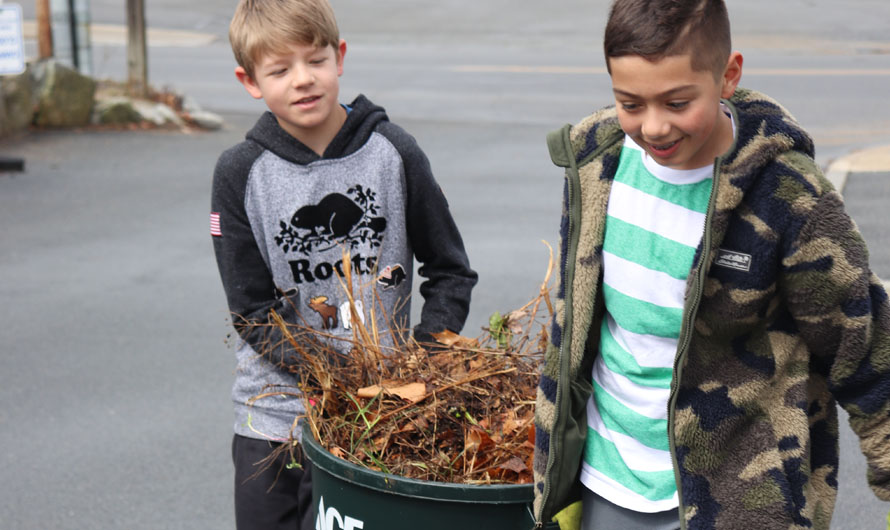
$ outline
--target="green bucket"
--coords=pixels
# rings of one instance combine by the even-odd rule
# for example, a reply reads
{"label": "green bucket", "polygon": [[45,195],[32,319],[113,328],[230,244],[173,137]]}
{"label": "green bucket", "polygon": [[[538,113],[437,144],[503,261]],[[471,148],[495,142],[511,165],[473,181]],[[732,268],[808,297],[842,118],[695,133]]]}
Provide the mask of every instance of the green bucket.
{"label": "green bucket", "polygon": [[309,429],[304,426],[301,445],[312,466],[313,505],[316,510],[316,530],[413,530],[420,528],[427,530],[447,530],[483,528],[487,530],[527,530],[535,527],[532,513],[533,485],[467,485],[417,480],[370,470],[335,457],[317,443]]}

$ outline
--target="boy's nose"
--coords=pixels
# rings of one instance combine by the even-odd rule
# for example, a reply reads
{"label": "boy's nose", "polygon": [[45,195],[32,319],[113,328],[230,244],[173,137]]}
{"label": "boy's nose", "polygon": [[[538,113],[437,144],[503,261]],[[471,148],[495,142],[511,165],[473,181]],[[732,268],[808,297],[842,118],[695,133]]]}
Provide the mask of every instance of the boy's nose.
{"label": "boy's nose", "polygon": [[294,68],[293,85],[298,87],[301,86],[305,86],[314,83],[314,75],[309,67],[302,66],[298,66]]}
{"label": "boy's nose", "polygon": [[658,111],[653,110],[646,113],[641,126],[641,132],[643,137],[650,140],[654,140],[663,139],[669,135],[671,127],[669,121]]}

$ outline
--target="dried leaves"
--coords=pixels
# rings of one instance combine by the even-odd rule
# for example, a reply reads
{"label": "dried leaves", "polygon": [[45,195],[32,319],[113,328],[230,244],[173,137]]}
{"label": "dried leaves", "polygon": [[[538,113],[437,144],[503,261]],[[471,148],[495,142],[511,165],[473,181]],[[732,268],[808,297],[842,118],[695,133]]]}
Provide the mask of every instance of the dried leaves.
{"label": "dried leaves", "polygon": [[292,345],[306,360],[299,373],[307,405],[309,426],[321,444],[334,455],[368,468],[419,479],[470,484],[497,483],[531,483],[534,440],[534,404],[549,315],[537,315],[542,301],[550,308],[548,283],[550,270],[537,298],[507,316],[493,315],[486,335],[475,340],[447,331],[434,335],[437,344],[418,344],[410,340],[393,349],[373,340],[378,335],[356,326],[351,354],[343,356],[325,348],[320,340],[311,349],[304,344],[315,330],[275,320]]}
{"label": "dried leaves", "polygon": [[[333,365],[334,396],[317,402],[325,405],[312,408],[309,417],[322,444],[331,452],[366,467],[413,478],[462,483],[531,483],[533,408],[540,355],[504,351],[483,346],[472,340],[459,340],[447,348],[429,349],[413,344],[404,346],[412,353],[397,356],[382,364],[386,373],[373,374],[381,380],[373,385],[365,385],[359,371]],[[324,396],[318,377],[308,377],[303,386],[308,396]],[[472,349],[457,345],[475,344]]]}

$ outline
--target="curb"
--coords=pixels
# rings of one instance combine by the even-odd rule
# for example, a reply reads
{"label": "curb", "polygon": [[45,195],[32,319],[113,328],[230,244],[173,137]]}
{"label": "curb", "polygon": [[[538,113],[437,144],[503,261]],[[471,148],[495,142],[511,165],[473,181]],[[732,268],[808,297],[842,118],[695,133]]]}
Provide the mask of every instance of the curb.
{"label": "curb", "polygon": [[890,145],[886,145],[860,150],[844,156],[831,162],[824,173],[826,177],[840,193],[842,193],[850,174],[858,172],[890,172]]}
{"label": "curb", "polygon": [[842,194],[848,178],[851,172],[852,165],[849,159],[851,155],[848,155],[834,161],[830,164],[825,172],[825,176],[832,184],[837,191]]}
{"label": "curb", "polygon": [[[854,173],[883,172],[890,172],[890,145],[866,149],[854,152],[831,162],[825,171],[825,175],[839,193],[843,194],[844,188],[850,175]],[[890,279],[883,281],[885,289],[890,291]]]}

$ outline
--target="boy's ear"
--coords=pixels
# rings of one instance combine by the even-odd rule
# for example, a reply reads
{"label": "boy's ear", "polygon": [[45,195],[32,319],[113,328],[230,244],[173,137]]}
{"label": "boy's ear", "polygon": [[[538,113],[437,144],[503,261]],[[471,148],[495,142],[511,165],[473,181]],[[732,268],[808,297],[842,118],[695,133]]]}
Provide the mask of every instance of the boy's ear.
{"label": "boy's ear", "polygon": [[343,72],[344,58],[346,53],[347,47],[345,40],[340,39],[336,50],[337,54],[337,60],[338,76],[342,76]]}
{"label": "boy's ear", "polygon": [[238,80],[245,88],[251,96],[257,99],[262,99],[262,93],[259,87],[253,78],[246,71],[243,67],[237,66],[234,71],[235,75]]}
{"label": "boy's ear", "polygon": [[734,93],[741,80],[743,60],[742,54],[736,51],[731,53],[722,77],[722,86],[721,97],[728,100]]}

